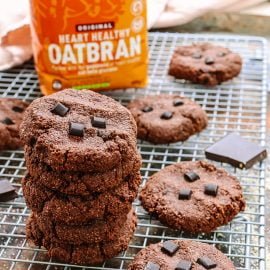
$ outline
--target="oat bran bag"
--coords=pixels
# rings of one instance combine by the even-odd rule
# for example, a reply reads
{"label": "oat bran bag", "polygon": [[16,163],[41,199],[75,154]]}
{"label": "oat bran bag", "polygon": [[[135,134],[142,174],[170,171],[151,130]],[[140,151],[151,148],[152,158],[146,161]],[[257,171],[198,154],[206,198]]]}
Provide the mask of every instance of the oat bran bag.
{"label": "oat bran bag", "polygon": [[134,87],[144,87],[147,81],[147,40],[146,17],[146,0],[43,0],[30,0],[32,21],[31,25],[33,49],[36,67],[39,77],[42,92],[46,95],[67,88],[99,90]]}

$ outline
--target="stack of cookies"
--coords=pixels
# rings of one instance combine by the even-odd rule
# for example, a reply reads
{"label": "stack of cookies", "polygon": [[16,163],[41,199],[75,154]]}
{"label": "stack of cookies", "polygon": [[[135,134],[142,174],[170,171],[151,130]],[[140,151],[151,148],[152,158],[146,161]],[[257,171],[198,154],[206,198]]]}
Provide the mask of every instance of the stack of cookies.
{"label": "stack of cookies", "polygon": [[28,173],[23,180],[23,190],[27,205],[33,211],[28,221],[26,231],[28,239],[32,240],[35,244],[47,248],[51,257],[68,263],[81,264],[97,264],[115,256],[127,247],[136,227],[136,216],[132,209],[132,202],[136,196],[141,179],[139,171],[141,162],[136,146],[136,124],[129,111],[120,104],[110,98],[88,90],[65,90],[55,94],[35,100],[26,111],[24,120],[21,126],[21,138],[25,146],[25,156]]}

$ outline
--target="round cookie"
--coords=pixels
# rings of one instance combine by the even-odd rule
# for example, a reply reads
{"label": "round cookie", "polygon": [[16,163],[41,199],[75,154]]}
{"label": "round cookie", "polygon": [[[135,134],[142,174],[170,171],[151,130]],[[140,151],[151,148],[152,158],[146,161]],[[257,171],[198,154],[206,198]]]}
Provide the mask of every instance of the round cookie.
{"label": "round cookie", "polygon": [[19,148],[22,146],[22,143],[19,136],[19,131],[20,125],[22,121],[24,112],[26,108],[27,108],[29,104],[23,101],[18,99],[8,98],[0,98],[0,150],[11,150]]}
{"label": "round cookie", "polygon": [[202,130],[206,127],[208,122],[206,113],[204,111],[197,103],[187,98],[177,95],[167,95],[163,94],[161,95],[144,97],[130,102],[128,108],[134,117],[137,124],[138,134],[138,138],[158,144],[165,143],[171,143],[179,141],[183,141],[187,139],[192,135]]}
{"label": "round cookie", "polygon": [[245,202],[242,193],[242,189],[240,184],[236,178],[228,173],[223,169],[216,168],[213,164],[203,161],[198,161],[194,162],[183,162],[174,164],[166,167],[157,173],[150,177],[140,194],[140,198],[143,206],[149,213],[156,214],[160,221],[172,228],[193,233],[206,232],[210,232],[218,227],[226,224],[232,220],[235,215],[244,210],[245,206]]}
{"label": "round cookie", "polygon": [[104,219],[97,219],[85,225],[69,225],[54,223],[46,216],[33,213],[34,217],[41,232],[51,239],[54,239],[54,241],[66,244],[73,244],[77,245],[82,244],[89,244],[98,243],[102,241],[115,241],[119,236],[119,231],[121,231],[123,225],[128,218],[129,221],[134,214],[134,212],[132,208],[128,214],[122,214],[116,217],[111,216]]}
{"label": "round cookie", "polygon": [[114,257],[122,251],[128,248],[128,244],[132,237],[136,227],[136,215],[134,215],[124,223],[122,228],[119,232],[118,238],[114,241],[106,242],[102,242],[94,244],[89,245],[85,244],[77,245],[68,245],[54,241],[54,239],[50,239],[47,235],[43,235],[39,229],[36,221],[32,215],[28,220],[26,226],[26,233],[27,239],[32,241],[35,245],[40,246],[44,246],[48,250],[49,256],[53,258],[54,260],[61,261],[65,263],[85,265],[94,265],[102,263],[106,260]]}
{"label": "round cookie", "polygon": [[38,181],[38,183],[48,188],[68,195],[85,196],[90,195],[97,192],[104,192],[110,189],[114,188],[123,182],[125,177],[138,171],[139,171],[141,164],[141,158],[139,154],[134,156],[128,161],[124,161],[116,167],[111,170],[100,173],[84,173],[68,171],[55,171],[48,165],[46,163],[40,162],[38,158],[33,158],[29,155],[27,149],[25,153],[25,158],[28,171],[31,176]]}
{"label": "round cookie", "polygon": [[141,179],[139,172],[134,175],[126,177],[125,181],[116,188],[106,192],[100,193],[93,193],[92,195],[84,196],[68,196],[48,189],[37,184],[38,180],[33,179],[28,174],[22,181],[23,193],[28,207],[33,211],[38,213],[38,215],[42,215],[56,223],[71,225],[75,225],[86,224],[95,219],[102,219],[108,216],[112,216],[116,217],[120,215],[125,215],[130,211],[132,202],[136,198]]}
{"label": "round cookie", "polygon": [[196,241],[186,240],[170,240],[162,243],[152,244],[145,248],[140,251],[135,257],[133,261],[128,267],[128,270],[171,270],[175,269],[186,270],[203,270],[207,269],[224,270],[234,270],[236,269],[231,261],[221,252],[214,247],[208,244],[202,243]]}
{"label": "round cookie", "polygon": [[223,82],[231,79],[239,74],[241,70],[242,66],[242,59],[238,54],[233,52],[226,48],[219,46],[206,43],[201,44],[196,44],[185,46],[179,46],[175,51],[171,59],[169,70],[169,75],[175,76],[175,78],[188,80],[194,83],[197,83],[205,85],[214,86]]}
{"label": "round cookie", "polygon": [[30,146],[30,154],[39,158],[39,160],[49,165],[55,170],[81,171],[82,172],[103,172],[112,169],[124,160],[128,160],[137,154],[136,143],[136,124],[130,112],[119,103],[113,99],[89,90],[76,91],[78,90],[67,89],[45,97],[34,100],[25,113],[24,121],[22,122],[20,134],[23,143]]}

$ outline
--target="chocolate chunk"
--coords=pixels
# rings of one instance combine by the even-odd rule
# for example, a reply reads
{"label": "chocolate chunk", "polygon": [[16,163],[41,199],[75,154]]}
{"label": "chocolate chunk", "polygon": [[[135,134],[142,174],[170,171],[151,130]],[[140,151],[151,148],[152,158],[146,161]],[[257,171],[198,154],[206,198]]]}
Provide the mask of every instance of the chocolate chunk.
{"label": "chocolate chunk", "polygon": [[199,179],[200,179],[199,175],[194,172],[188,172],[184,174],[184,176],[185,180],[189,182],[193,182]]}
{"label": "chocolate chunk", "polygon": [[267,157],[267,152],[265,147],[262,147],[252,142],[247,141],[240,136],[235,133],[231,133],[205,150],[205,154],[208,159],[221,162],[228,163],[235,167],[237,167],[241,169],[245,168],[247,169],[253,166],[257,162],[261,161]]}
{"label": "chocolate chunk", "polygon": [[184,105],[184,102],[181,100],[174,100],[173,103],[174,106],[180,106]]}
{"label": "chocolate chunk", "polygon": [[223,57],[227,54],[224,52],[220,52],[216,54],[218,55],[216,56],[221,57]]}
{"label": "chocolate chunk", "polygon": [[0,201],[3,202],[9,201],[12,200],[18,196],[15,189],[8,180],[4,179],[5,180],[0,180]]}
{"label": "chocolate chunk", "polygon": [[6,117],[7,118],[4,118],[1,122],[7,125],[13,125],[14,123],[10,118]]}
{"label": "chocolate chunk", "polygon": [[143,108],[142,111],[146,113],[149,112],[153,111],[153,108],[149,106],[147,106]]}
{"label": "chocolate chunk", "polygon": [[208,195],[215,196],[217,195],[218,189],[218,185],[210,183],[211,184],[206,184],[204,188],[204,193]]}
{"label": "chocolate chunk", "polygon": [[148,262],[144,269],[145,270],[159,270],[160,268],[161,267],[157,264],[152,262]]}
{"label": "chocolate chunk", "polygon": [[179,197],[178,195],[179,200],[189,200],[191,198],[192,192],[190,189],[182,189],[179,193]]}
{"label": "chocolate chunk", "polygon": [[62,117],[66,115],[69,110],[69,108],[68,108],[64,105],[62,103],[58,102],[53,108],[51,111],[53,113],[57,115],[62,116]]}
{"label": "chocolate chunk", "polygon": [[18,107],[19,106],[14,106],[13,105],[12,110],[16,112],[21,113],[24,111],[24,108]]}
{"label": "chocolate chunk", "polygon": [[192,266],[192,263],[190,261],[182,260],[177,264],[177,265],[175,269],[176,270],[190,270]]}
{"label": "chocolate chunk", "polygon": [[174,242],[169,240],[170,241],[166,241],[164,242],[162,247],[161,250],[165,253],[171,256],[173,256],[179,248],[179,246],[175,243]]}
{"label": "chocolate chunk", "polygon": [[197,263],[201,265],[206,269],[212,269],[216,267],[218,265],[212,261],[212,260],[205,256],[204,256],[200,258],[198,258]]}
{"label": "chocolate chunk", "polygon": [[93,117],[91,120],[92,126],[97,128],[101,128],[105,129],[106,127],[106,120],[103,118],[97,117]]}
{"label": "chocolate chunk", "polygon": [[202,58],[202,54],[198,52],[194,53],[192,56],[192,58],[197,59],[198,59]]}
{"label": "chocolate chunk", "polygon": [[69,135],[77,136],[82,137],[83,137],[84,133],[84,128],[85,128],[83,124],[78,123],[70,122]]}
{"label": "chocolate chunk", "polygon": [[205,64],[210,65],[215,63],[215,60],[211,57],[206,57],[205,60]]}
{"label": "chocolate chunk", "polygon": [[166,111],[168,112],[164,112],[161,116],[161,119],[163,119],[167,120],[171,119],[173,115],[172,112]]}

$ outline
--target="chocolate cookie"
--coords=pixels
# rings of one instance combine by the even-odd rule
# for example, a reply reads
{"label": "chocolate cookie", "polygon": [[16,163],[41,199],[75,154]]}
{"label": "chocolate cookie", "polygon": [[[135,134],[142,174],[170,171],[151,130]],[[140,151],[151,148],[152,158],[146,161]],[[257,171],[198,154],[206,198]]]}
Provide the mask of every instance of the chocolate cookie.
{"label": "chocolate cookie", "polygon": [[242,59],[238,54],[233,52],[226,48],[220,46],[214,45],[207,43],[201,44],[195,44],[187,46],[181,46],[176,49],[172,57],[170,64],[169,70],[169,74],[179,79],[183,79],[191,81],[194,83],[197,83],[212,86],[219,84],[223,82],[231,79],[239,74],[241,70],[242,64]]}
{"label": "chocolate cookie", "polygon": [[86,196],[69,196],[48,189],[38,184],[38,179],[32,179],[30,175],[26,175],[22,182],[23,193],[26,201],[26,203],[31,210],[51,220],[56,223],[60,223],[69,225],[86,224],[95,219],[102,219],[108,216],[114,216],[125,215],[130,211],[132,202],[136,197],[141,180],[140,174],[136,173],[135,175],[126,177],[125,181],[116,188],[102,193],[96,193]]}
{"label": "chocolate cookie", "polygon": [[20,135],[24,144],[31,146],[31,154],[50,166],[55,170],[63,170],[87,172],[103,172],[114,168],[124,160],[127,161],[137,154],[136,143],[136,124],[130,112],[119,103],[108,97],[88,90],[83,90],[79,91],[75,90],[67,89],[51,95],[34,100],[25,113],[24,121],[22,122]]}
{"label": "chocolate cookie", "polygon": [[63,243],[57,242],[42,233],[39,229],[36,221],[32,215],[28,220],[26,227],[26,233],[28,240],[33,241],[35,245],[40,246],[44,246],[48,250],[49,256],[56,260],[66,263],[85,265],[93,265],[97,264],[102,263],[106,260],[112,258],[128,247],[128,244],[132,237],[136,227],[136,216],[134,215],[123,224],[122,228],[119,232],[118,238],[114,241],[106,241],[94,244],[89,245],[85,244],[77,245],[67,245]]}
{"label": "chocolate cookie", "polygon": [[23,101],[18,99],[8,98],[0,98],[0,150],[11,150],[16,149],[21,147],[22,145],[19,135],[19,128],[22,121],[24,112],[29,104]]}
{"label": "chocolate cookie", "polygon": [[97,219],[85,225],[73,225],[59,224],[55,223],[44,215],[33,214],[36,221],[41,232],[51,239],[54,239],[54,241],[66,244],[73,244],[77,245],[82,244],[89,244],[98,243],[102,241],[115,241],[119,236],[119,231],[121,231],[123,224],[133,216],[134,216],[134,212],[132,208],[128,215],[124,214],[120,214],[116,217],[111,216],[104,219]]}
{"label": "chocolate cookie", "polygon": [[28,155],[28,151],[26,151],[25,154],[26,163],[28,171],[31,176],[38,181],[38,183],[48,188],[65,194],[72,195],[77,195],[84,196],[99,192],[104,192],[110,189],[114,188],[123,182],[125,177],[138,171],[139,171],[141,164],[141,159],[139,155],[135,155],[129,160],[123,162],[116,167],[111,170],[107,171],[103,173],[84,173],[68,171],[54,171],[50,166],[45,163],[39,161],[38,158],[33,158]]}
{"label": "chocolate cookie", "polygon": [[140,195],[143,207],[152,214],[156,214],[160,221],[175,229],[183,230],[191,233],[210,232],[222,225],[224,225],[231,221],[235,215],[244,210],[245,206],[245,202],[242,193],[242,189],[240,184],[236,178],[228,173],[223,169],[219,169],[207,162],[203,161],[198,161],[194,162],[183,162],[168,166],[152,176],[148,180]]}
{"label": "chocolate cookie", "polygon": [[128,266],[128,270],[174,270],[172,269],[181,270],[202,270],[206,269],[225,270],[232,270],[236,269],[233,264],[223,253],[218,250],[213,246],[195,241],[187,240],[170,240],[162,243],[153,244],[142,250],[137,254],[132,263]]}
{"label": "chocolate cookie", "polygon": [[167,95],[163,94],[163,95],[145,97],[129,102],[128,108],[136,120],[138,129],[138,138],[155,143],[169,143],[186,140],[192,135],[204,129],[207,125],[207,116],[203,109],[195,102],[187,98],[177,95]]}

